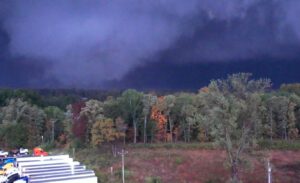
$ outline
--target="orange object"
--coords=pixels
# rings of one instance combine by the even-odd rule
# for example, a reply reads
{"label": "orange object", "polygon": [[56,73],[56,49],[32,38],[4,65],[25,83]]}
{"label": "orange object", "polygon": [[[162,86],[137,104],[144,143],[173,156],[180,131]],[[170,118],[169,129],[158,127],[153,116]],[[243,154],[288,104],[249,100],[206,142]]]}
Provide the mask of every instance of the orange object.
{"label": "orange object", "polygon": [[43,150],[42,148],[37,147],[33,149],[34,155],[35,156],[48,156],[48,153]]}

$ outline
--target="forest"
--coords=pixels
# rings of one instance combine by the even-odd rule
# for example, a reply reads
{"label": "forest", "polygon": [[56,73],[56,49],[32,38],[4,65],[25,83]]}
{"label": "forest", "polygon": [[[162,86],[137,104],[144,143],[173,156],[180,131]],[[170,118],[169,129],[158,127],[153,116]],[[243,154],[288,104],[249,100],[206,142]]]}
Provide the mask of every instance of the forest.
{"label": "forest", "polygon": [[243,155],[267,142],[272,144],[279,140],[289,142],[293,142],[299,140],[300,122],[300,84],[284,84],[278,89],[273,89],[271,80],[266,78],[254,79],[250,73],[239,73],[230,75],[226,78],[212,80],[208,86],[202,87],[196,92],[142,92],[132,89],[121,91],[74,90],[58,90],[0,89],[0,147],[8,149],[23,147],[30,148],[42,145],[54,148],[87,148],[98,149],[107,146],[111,147],[137,144],[192,143],[205,144],[209,143],[224,150],[231,174],[230,178],[232,182],[239,182],[239,167],[243,161]]}

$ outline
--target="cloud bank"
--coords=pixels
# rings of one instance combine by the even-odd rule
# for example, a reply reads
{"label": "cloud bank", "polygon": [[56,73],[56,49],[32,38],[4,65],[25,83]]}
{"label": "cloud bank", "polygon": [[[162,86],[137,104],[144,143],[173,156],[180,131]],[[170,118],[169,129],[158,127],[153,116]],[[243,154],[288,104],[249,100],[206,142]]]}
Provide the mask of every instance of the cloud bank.
{"label": "cloud bank", "polygon": [[[32,81],[36,83],[50,81],[51,85],[56,84],[65,87],[101,87],[102,83],[111,80],[119,80],[130,71],[142,65],[157,61],[166,62],[176,62],[180,64],[188,62],[227,62],[267,56],[276,58],[297,57],[300,49],[300,26],[298,18],[300,17],[300,2],[296,0],[191,0],[187,1],[177,0],[128,0],[124,1],[110,0],[75,0],[71,1],[51,0],[29,0],[25,1],[11,0],[2,0],[0,4],[0,32],[5,32],[6,41],[2,41],[0,36],[0,47],[4,48],[1,55],[9,55],[10,58],[0,62],[10,62],[14,59],[14,64],[22,66],[30,60],[30,64],[35,64],[42,67],[39,71],[43,73],[42,78]],[[163,58],[162,55],[170,55]]]}

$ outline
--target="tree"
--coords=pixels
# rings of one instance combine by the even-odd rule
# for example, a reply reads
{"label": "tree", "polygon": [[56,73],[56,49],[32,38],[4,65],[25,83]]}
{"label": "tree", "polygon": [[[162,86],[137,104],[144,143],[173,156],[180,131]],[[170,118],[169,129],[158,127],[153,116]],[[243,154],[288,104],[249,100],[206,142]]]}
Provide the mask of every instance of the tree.
{"label": "tree", "polygon": [[269,135],[271,143],[273,142],[273,137],[276,131],[276,125],[274,123],[274,107],[276,104],[276,103],[273,96],[272,96],[268,98],[264,101],[264,110],[266,118],[267,124],[266,122],[265,128],[266,134]]}
{"label": "tree", "polygon": [[72,109],[72,105],[68,105],[66,108],[65,116],[63,122],[63,127],[65,135],[66,135],[67,141],[71,141],[70,140],[72,136],[72,116],[73,118]]}
{"label": "tree", "polygon": [[26,111],[31,107],[29,103],[22,100],[18,98],[18,99],[13,98],[8,101],[6,106],[2,107],[2,122],[8,124],[16,124],[22,120],[20,119],[26,115]]}
{"label": "tree", "polygon": [[174,106],[171,111],[172,117],[174,121],[179,121],[178,125],[180,129],[180,132],[183,132],[183,135],[185,142],[190,142],[193,128],[196,124],[196,120],[197,112],[198,114],[197,108],[194,104],[193,101],[195,98],[195,96],[191,94],[187,93],[181,93],[176,97],[176,101]]}
{"label": "tree", "polygon": [[144,123],[144,143],[148,142],[147,141],[147,124],[148,118],[150,114],[152,106],[154,105],[157,99],[157,97],[150,94],[145,94],[144,96],[143,94],[143,98],[142,100],[143,104],[144,108],[143,106]]}
{"label": "tree", "polygon": [[166,138],[166,140],[171,140],[169,141],[173,142],[173,132],[174,122],[171,116],[171,112],[173,108],[175,105],[176,97],[173,95],[168,95],[163,97],[162,97],[157,101],[155,105],[158,110],[161,114],[165,115],[167,119],[168,125],[165,125],[165,134],[168,135],[168,128],[169,130],[170,139]]}
{"label": "tree", "polygon": [[162,140],[166,141],[167,137],[167,130],[166,132],[167,126],[167,116],[162,113],[163,112],[159,110],[158,107],[163,100],[164,100],[163,97],[159,97],[157,101],[156,100],[156,104],[152,107],[151,112],[151,119],[155,121],[156,123],[155,127],[157,128],[154,130],[152,130],[152,137],[153,139],[153,135],[157,130],[156,137],[158,140]]}
{"label": "tree", "polygon": [[274,127],[275,129],[275,133],[274,131],[275,135],[277,130],[277,135],[282,137],[282,138],[286,140],[289,138],[289,134],[290,134],[294,137],[298,136],[297,135],[296,122],[295,110],[296,104],[293,100],[293,95],[291,96],[278,96],[274,95],[267,101],[268,103],[267,107],[270,112],[269,116],[270,120],[271,129],[272,131]]}
{"label": "tree", "polygon": [[247,149],[254,145],[256,140],[255,133],[255,128],[260,122],[259,109],[261,102],[260,94],[270,87],[270,80],[266,79],[250,80],[251,74],[246,73],[232,74],[225,80],[213,80],[208,87],[209,91],[201,93],[204,97],[206,103],[210,108],[208,116],[213,124],[211,132],[218,144],[225,148],[227,154],[228,162],[231,168],[231,181],[235,183],[240,181],[238,175],[238,168],[241,162],[241,155]]}
{"label": "tree", "polygon": [[[43,128],[45,124],[45,112],[36,106],[33,106],[27,102],[20,99],[16,99],[12,98],[8,102],[6,106],[2,107],[1,112],[2,110],[2,122],[3,128],[7,128],[7,132],[4,134],[3,138],[8,140],[20,138],[16,141],[23,142],[27,142],[22,144],[31,147],[38,145],[41,141],[41,137],[43,133]],[[23,129],[25,131],[26,137],[19,134],[9,134],[14,133],[19,129]],[[16,138],[11,138],[12,135],[16,135]],[[8,143],[12,144],[11,142]]]}
{"label": "tree", "polygon": [[88,143],[90,142],[91,134],[91,129],[93,125],[97,120],[101,120],[104,119],[103,108],[103,103],[97,100],[90,100],[86,102],[85,101],[85,106],[81,109],[80,114],[81,117],[86,117],[87,119],[86,133],[85,142]]}
{"label": "tree", "polygon": [[[59,128],[55,129],[55,123],[56,124],[61,124],[65,117],[65,115],[63,111],[59,108],[55,106],[49,106],[45,108],[44,111],[46,115],[46,122],[51,124],[47,126],[51,126],[51,142],[54,142],[56,131],[59,132],[59,131],[61,132],[64,130]],[[47,130],[46,134],[49,134],[50,129],[48,127]],[[56,125],[57,126],[63,127],[62,126],[62,125]]]}
{"label": "tree", "polygon": [[71,124],[70,123],[71,130],[70,137],[74,140],[80,140],[77,142],[84,143],[85,143],[86,138],[87,126],[88,121],[86,116],[84,116],[80,115],[80,114],[82,110],[85,106],[85,102],[81,101],[82,102],[73,103],[75,104],[70,105],[68,113],[69,117],[71,117],[72,118],[68,120]]}
{"label": "tree", "polygon": [[119,118],[116,118],[115,122],[117,131],[121,133],[122,135],[123,133],[123,143],[125,146],[126,142],[126,130],[128,129],[128,125],[125,123],[124,119],[120,118],[122,117],[117,117]]}
{"label": "tree", "polygon": [[92,135],[92,140],[91,142],[94,147],[98,147],[102,144],[106,142],[111,142],[121,137],[122,135],[122,133],[118,132],[116,128],[114,126],[113,120],[111,119],[103,119],[101,120],[97,120],[93,125],[93,127],[91,131]]}
{"label": "tree", "polygon": [[296,94],[296,95],[300,96],[300,83],[295,83],[293,84],[282,84],[280,88],[280,91],[292,93]]}
{"label": "tree", "polygon": [[1,124],[0,127],[0,145],[6,147],[11,148],[22,147],[25,145],[27,145],[28,140],[27,136],[28,137],[27,131],[23,129],[26,129],[27,128],[23,125],[25,124],[14,124],[16,125],[8,124]]}
{"label": "tree", "polygon": [[105,102],[104,100],[103,108],[104,116],[108,118],[115,119],[121,116],[126,117],[124,113],[124,111],[122,107],[121,99],[120,97],[116,99],[112,98],[108,98]]}
{"label": "tree", "polygon": [[189,104],[182,106],[182,110],[181,113],[185,116],[185,120],[186,124],[184,127],[184,134],[185,140],[186,142],[190,142],[191,136],[192,126],[194,126],[197,122],[197,112],[198,112],[196,107],[190,104]]}
{"label": "tree", "polygon": [[296,138],[299,137],[300,125],[300,97],[299,95],[291,94],[290,100],[295,104],[294,110],[295,120],[295,127],[294,125],[293,133],[291,132],[289,133],[292,133],[292,138]]}
{"label": "tree", "polygon": [[28,139],[28,143],[26,144],[30,147],[34,147],[40,144],[41,144],[41,138],[43,134],[43,128],[45,125],[45,116],[46,118],[44,111],[36,106],[33,106],[27,110],[27,115],[22,118],[22,123],[24,123],[27,127]]}
{"label": "tree", "polygon": [[138,119],[139,119],[142,112],[143,105],[142,100],[142,93],[138,92],[135,90],[130,89],[123,92],[121,97],[120,99],[120,103],[122,107],[123,111],[123,113],[126,117],[126,118],[131,120],[132,122],[133,127],[134,131],[134,137],[133,142],[136,143],[137,141],[137,135]]}

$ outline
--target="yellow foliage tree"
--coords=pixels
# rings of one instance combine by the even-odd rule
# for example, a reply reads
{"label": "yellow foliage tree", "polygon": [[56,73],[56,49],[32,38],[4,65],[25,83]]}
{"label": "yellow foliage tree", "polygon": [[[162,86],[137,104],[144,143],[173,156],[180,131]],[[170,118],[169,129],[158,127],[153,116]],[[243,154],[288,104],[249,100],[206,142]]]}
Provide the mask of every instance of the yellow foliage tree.
{"label": "yellow foliage tree", "polygon": [[123,136],[123,133],[118,131],[115,127],[114,123],[112,119],[102,119],[95,122],[91,131],[92,135],[92,142],[91,142],[94,147],[100,146],[102,143],[115,141],[117,139]]}

